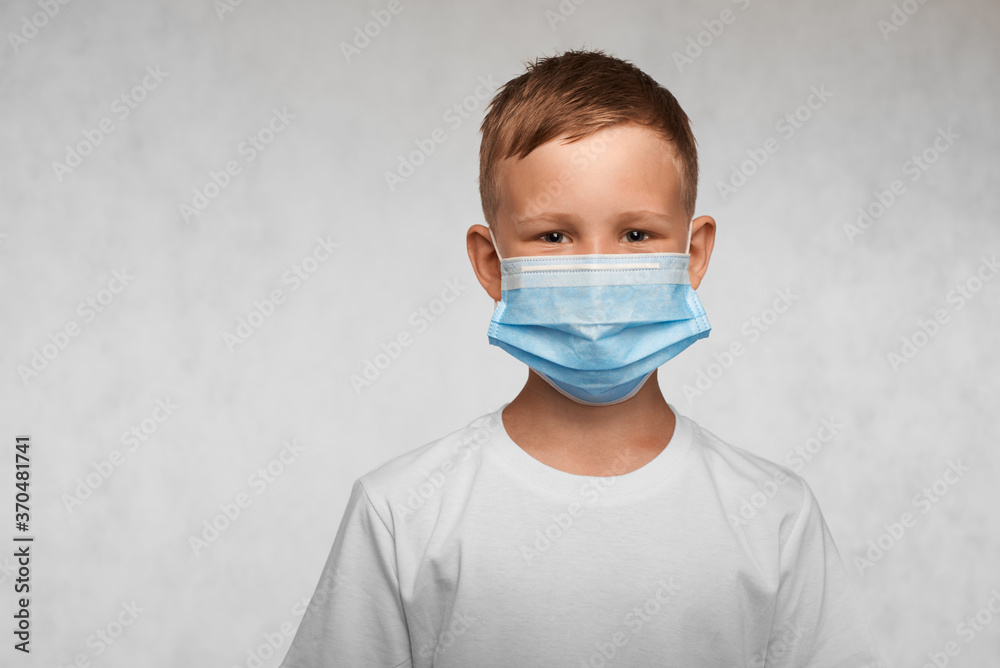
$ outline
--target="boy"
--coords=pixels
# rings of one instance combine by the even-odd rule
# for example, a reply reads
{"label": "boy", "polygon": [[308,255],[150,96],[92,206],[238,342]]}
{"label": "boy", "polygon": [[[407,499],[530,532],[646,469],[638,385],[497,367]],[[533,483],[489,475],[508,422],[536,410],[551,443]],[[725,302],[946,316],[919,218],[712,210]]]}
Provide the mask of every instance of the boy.
{"label": "boy", "polygon": [[[488,339],[529,366],[527,383],[514,400],[454,433],[385,462],[356,481],[319,585],[282,666],[286,667],[539,667],[766,666],[845,668],[884,666],[811,489],[793,472],[721,441],[667,404],[659,390],[656,368],[708,332],[708,321],[695,292],[707,270],[716,228],[713,218],[694,216],[698,156],[686,116],[670,93],[632,65],[599,52],[569,52],[539,61],[498,91],[482,124],[480,187],[487,227],[474,224],[467,233],[468,253],[478,280],[496,303]],[[764,488],[774,494],[748,518],[742,507]]]}

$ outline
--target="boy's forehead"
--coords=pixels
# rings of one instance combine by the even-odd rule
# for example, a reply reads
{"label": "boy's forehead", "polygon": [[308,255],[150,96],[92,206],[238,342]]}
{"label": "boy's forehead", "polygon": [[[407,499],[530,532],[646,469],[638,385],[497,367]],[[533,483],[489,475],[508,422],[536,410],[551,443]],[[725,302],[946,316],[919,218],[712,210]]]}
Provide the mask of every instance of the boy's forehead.
{"label": "boy's forehead", "polygon": [[516,156],[506,158],[503,163],[514,164],[527,159],[538,153],[549,153],[555,151],[572,155],[583,154],[594,157],[605,151],[609,146],[616,145],[627,147],[639,144],[654,144],[657,150],[665,151],[672,155],[676,153],[674,146],[662,135],[652,128],[629,122],[606,126],[592,131],[578,130],[567,130],[537,146],[523,158]]}
{"label": "boy's forehead", "polygon": [[620,124],[608,127],[571,142],[566,141],[570,135],[565,133],[540,145],[523,158],[515,156],[504,159],[498,166],[499,196],[498,217],[507,220],[522,220],[541,217],[558,209],[557,205],[592,204],[598,205],[619,203],[631,210],[665,214],[672,218],[682,209],[680,175],[677,153],[673,145],[654,130],[633,124]]}

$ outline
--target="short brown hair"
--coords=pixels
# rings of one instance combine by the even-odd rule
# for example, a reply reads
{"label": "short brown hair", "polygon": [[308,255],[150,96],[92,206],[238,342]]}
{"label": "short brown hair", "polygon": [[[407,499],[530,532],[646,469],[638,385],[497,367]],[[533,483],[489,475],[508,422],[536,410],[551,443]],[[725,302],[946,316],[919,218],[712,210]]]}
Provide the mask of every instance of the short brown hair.
{"label": "short brown hair", "polygon": [[627,123],[646,126],[656,131],[671,144],[680,179],[682,203],[689,218],[693,216],[697,192],[698,168],[696,143],[686,115],[673,95],[649,76],[630,63],[598,51],[567,51],[560,55],[536,59],[534,63],[526,62],[526,72],[503,85],[492,99],[480,128],[481,134],[479,186],[484,215],[490,226],[494,225],[500,195],[498,168],[502,160],[516,156],[521,159],[546,142],[566,134],[568,143],[579,140],[607,127]]}

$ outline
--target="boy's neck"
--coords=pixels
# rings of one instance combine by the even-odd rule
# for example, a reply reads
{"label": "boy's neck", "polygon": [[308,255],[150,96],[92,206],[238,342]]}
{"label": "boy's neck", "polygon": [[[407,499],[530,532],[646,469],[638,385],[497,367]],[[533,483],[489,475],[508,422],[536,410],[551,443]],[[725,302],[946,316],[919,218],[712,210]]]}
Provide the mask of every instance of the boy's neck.
{"label": "boy's neck", "polygon": [[503,411],[504,426],[511,439],[531,456],[554,468],[579,475],[596,476],[620,475],[640,468],[659,454],[672,438],[676,420],[660,391],[655,370],[635,396],[623,402],[606,406],[590,406],[578,403],[561,394],[533,371],[529,371],[528,380],[521,391]]}

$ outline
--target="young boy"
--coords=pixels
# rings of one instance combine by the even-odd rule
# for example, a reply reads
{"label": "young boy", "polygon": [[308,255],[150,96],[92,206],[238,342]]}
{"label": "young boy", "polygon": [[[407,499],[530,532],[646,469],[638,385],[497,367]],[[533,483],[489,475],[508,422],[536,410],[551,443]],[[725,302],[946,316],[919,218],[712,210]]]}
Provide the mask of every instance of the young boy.
{"label": "young boy", "polygon": [[721,441],[664,402],[655,369],[708,332],[709,324],[695,291],[706,273],[717,225],[709,216],[693,218],[698,174],[695,142],[686,116],[672,95],[633,65],[599,52],[569,52],[537,61],[495,95],[482,126],[480,188],[487,227],[474,224],[467,232],[468,253],[478,280],[496,303],[488,339],[529,366],[527,383],[513,400],[454,433],[387,461],[357,480],[318,586],[284,662],[283,668],[351,667],[578,668],[609,666],[852,668],[883,666],[845,569],[809,485],[790,470]]}

